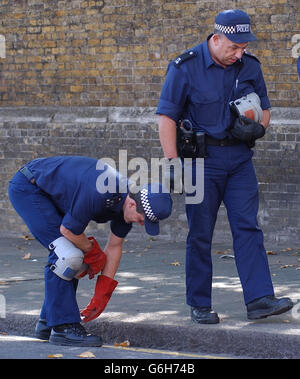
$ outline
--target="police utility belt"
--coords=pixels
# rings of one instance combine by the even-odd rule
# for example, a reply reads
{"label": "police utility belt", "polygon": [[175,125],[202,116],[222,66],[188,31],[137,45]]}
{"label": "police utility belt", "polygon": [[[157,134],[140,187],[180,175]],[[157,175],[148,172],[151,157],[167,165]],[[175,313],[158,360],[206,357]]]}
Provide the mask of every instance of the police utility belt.
{"label": "police utility belt", "polygon": [[203,132],[193,130],[191,122],[186,119],[184,120],[180,120],[177,125],[177,147],[178,155],[182,158],[203,158],[207,157],[207,145],[220,146],[230,146],[242,143],[241,141],[235,138],[216,139],[212,137],[207,135]]}

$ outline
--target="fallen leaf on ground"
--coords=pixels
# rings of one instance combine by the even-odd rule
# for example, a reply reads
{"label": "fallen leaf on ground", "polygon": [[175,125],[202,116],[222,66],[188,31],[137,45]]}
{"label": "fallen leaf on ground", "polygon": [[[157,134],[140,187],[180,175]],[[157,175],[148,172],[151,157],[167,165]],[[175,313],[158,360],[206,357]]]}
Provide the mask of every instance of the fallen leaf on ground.
{"label": "fallen leaf on ground", "polygon": [[270,250],[266,252],[268,256],[269,255],[277,255],[277,253],[273,251]]}
{"label": "fallen leaf on ground", "polygon": [[129,347],[130,346],[130,342],[127,340],[125,341],[120,343],[120,346],[125,347]]}
{"label": "fallen leaf on ground", "polygon": [[24,238],[26,240],[34,240],[35,238],[29,236],[29,235],[25,235],[21,237]]}
{"label": "fallen leaf on ground", "polygon": [[281,270],[283,268],[288,268],[296,266],[293,264],[287,264],[285,265],[280,266]]}
{"label": "fallen leaf on ground", "polygon": [[130,342],[127,340],[120,343],[116,343],[115,341],[114,346],[129,347],[130,346]]}
{"label": "fallen leaf on ground", "polygon": [[50,354],[49,353],[48,358],[62,358],[63,356],[63,354],[62,354],[56,353],[58,354]]}
{"label": "fallen leaf on ground", "polygon": [[96,358],[96,357],[92,352],[88,351],[87,351],[85,352],[84,352],[78,355],[78,357],[83,358]]}
{"label": "fallen leaf on ground", "polygon": [[29,260],[31,257],[31,253],[27,253],[21,258],[24,260]]}
{"label": "fallen leaf on ground", "polygon": [[180,266],[181,265],[180,262],[176,261],[174,262],[172,262],[171,265],[176,266]]}

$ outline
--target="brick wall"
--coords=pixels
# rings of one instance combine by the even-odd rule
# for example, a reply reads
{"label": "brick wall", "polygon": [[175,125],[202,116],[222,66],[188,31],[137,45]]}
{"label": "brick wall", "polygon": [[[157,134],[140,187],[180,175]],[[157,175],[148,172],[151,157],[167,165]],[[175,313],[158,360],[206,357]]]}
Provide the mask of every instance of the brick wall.
{"label": "brick wall", "polygon": [[[124,0],[103,0],[97,1],[69,0],[0,0],[0,35],[5,37],[7,57],[0,59],[0,234],[11,234],[27,233],[26,228],[11,207],[7,198],[8,180],[21,164],[36,157],[60,154],[78,154],[99,157],[104,155],[117,158],[119,149],[126,149],[129,157],[160,157],[161,153],[154,114],[168,62],[186,49],[198,44],[211,32],[215,16],[220,10],[238,7],[248,12],[252,19],[253,29],[259,40],[251,45],[250,51],[260,58],[272,105],[272,125],[264,139],[256,145],[255,163],[260,183],[261,200],[259,218],[267,239],[279,241],[300,240],[300,185],[299,181],[300,141],[299,110],[300,84],[296,71],[296,56],[300,51],[300,7],[299,0]],[[185,239],[186,223],[183,200],[176,196],[173,218],[162,224],[165,238]],[[230,237],[225,208],[220,209],[215,238],[222,240]]]}
{"label": "brick wall", "polygon": [[[64,108],[51,107],[9,108],[0,107],[0,235],[20,235],[29,231],[12,208],[7,197],[7,188],[9,179],[20,166],[30,160],[37,157],[65,154],[91,156],[96,158],[107,157],[114,158],[118,167],[120,148],[127,151],[128,162],[135,157],[143,157],[147,162],[150,170],[150,158],[162,158],[154,108],[112,107],[86,107]],[[291,241],[300,243],[300,127],[300,109],[274,108],[272,112],[272,122],[265,137],[256,143],[254,160],[260,186],[260,200],[259,222],[265,233],[266,240],[280,242]],[[174,194],[174,208],[171,218],[161,223],[162,238],[180,240],[186,240],[187,226],[184,205],[184,196]],[[215,241],[231,240],[226,212],[223,205],[220,210],[215,233]],[[107,225],[98,225],[91,223],[90,228],[98,233],[107,233]],[[141,229],[138,225],[131,233],[132,237],[141,238]],[[132,171],[128,170],[128,176],[136,172],[138,168]]]}
{"label": "brick wall", "polygon": [[296,71],[296,58],[292,56],[292,48],[297,41],[292,42],[293,36],[300,33],[300,7],[299,0],[201,0],[102,0],[98,1],[76,0],[53,0],[49,1],[33,0],[1,0],[0,5],[0,33],[6,37],[6,59],[0,59],[0,92],[1,106],[40,105],[87,106],[156,106],[167,63],[184,50],[200,42],[211,32],[215,15],[221,10],[238,7],[248,12],[252,19],[254,31],[260,41],[251,44],[250,50],[260,58],[273,106],[299,106],[299,83]]}

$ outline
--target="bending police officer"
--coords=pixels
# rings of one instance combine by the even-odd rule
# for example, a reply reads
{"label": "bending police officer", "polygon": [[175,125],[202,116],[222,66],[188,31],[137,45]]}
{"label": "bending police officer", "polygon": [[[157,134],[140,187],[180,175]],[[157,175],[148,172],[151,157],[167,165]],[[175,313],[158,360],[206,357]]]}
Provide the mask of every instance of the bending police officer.
{"label": "bending police officer", "polygon": [[[165,219],[171,214],[172,204],[170,194],[164,191],[161,185],[153,183],[145,186],[139,191],[129,192],[127,178],[122,177],[118,172],[101,160],[86,157],[70,156],[47,157],[33,160],[20,169],[11,180],[9,186],[9,198],[16,211],[22,218],[35,238],[49,251],[48,263],[45,269],[45,297],[39,320],[36,326],[36,336],[53,344],[81,346],[101,346],[102,341],[100,337],[88,334],[81,323],[81,315],[84,316],[83,322],[88,322],[99,316],[104,309],[118,283],[114,279],[121,257],[123,240],[131,229],[133,222],[142,225],[150,236],[159,234],[159,220]],[[80,313],[76,299],[76,291],[79,279],[86,275],[91,279],[100,272],[102,273],[97,278],[94,295],[86,308]],[[86,236],[84,232],[90,220],[100,223],[110,222],[110,234],[103,252],[95,238]]]}

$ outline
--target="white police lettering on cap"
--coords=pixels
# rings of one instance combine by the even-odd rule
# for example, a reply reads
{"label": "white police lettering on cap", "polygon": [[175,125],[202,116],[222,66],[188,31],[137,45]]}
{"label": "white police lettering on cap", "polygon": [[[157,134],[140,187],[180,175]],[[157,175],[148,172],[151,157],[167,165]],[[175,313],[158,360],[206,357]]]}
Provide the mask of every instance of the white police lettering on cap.
{"label": "white police lettering on cap", "polygon": [[237,33],[249,33],[250,31],[250,25],[248,24],[243,24],[239,25],[236,25],[236,29]]}

